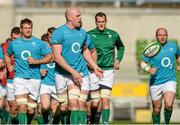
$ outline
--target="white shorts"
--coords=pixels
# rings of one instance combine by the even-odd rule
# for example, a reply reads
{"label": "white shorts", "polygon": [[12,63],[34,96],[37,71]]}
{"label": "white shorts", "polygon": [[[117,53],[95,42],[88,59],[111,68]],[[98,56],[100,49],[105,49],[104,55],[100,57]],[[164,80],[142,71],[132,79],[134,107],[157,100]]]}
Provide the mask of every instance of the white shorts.
{"label": "white shorts", "polygon": [[[4,98],[6,95],[6,88],[1,85],[0,86],[0,98]],[[0,82],[0,84],[1,84],[1,83]]]}
{"label": "white shorts", "polygon": [[40,95],[44,94],[48,94],[53,98],[57,100],[58,100],[56,91],[56,87],[54,86],[50,86],[45,84],[41,84],[40,91]]}
{"label": "white shorts", "polygon": [[112,69],[110,70],[103,70],[104,72],[103,73],[104,77],[103,78],[99,80],[98,84],[101,85],[111,88],[112,88],[112,86],[114,82],[114,70]]}
{"label": "white shorts", "polygon": [[8,101],[12,101],[15,100],[14,94],[14,90],[13,83],[7,83],[6,89],[7,93],[7,99]]}
{"label": "white shorts", "polygon": [[29,95],[33,100],[37,100],[39,95],[40,84],[41,80],[37,79],[28,79],[18,78],[14,78],[13,82],[14,88],[14,95],[18,95],[25,94],[29,93]]}
{"label": "white shorts", "polygon": [[[72,78],[72,76],[68,75],[69,76],[60,74],[55,74],[56,87],[57,93],[61,94],[62,93],[67,90],[67,86],[73,84],[74,84]],[[85,90],[89,91],[89,76],[86,76],[82,78],[83,84],[82,82],[81,90]]]}
{"label": "white shorts", "polygon": [[90,78],[89,82],[90,86],[90,91],[98,90],[99,88],[99,83],[98,85],[99,79],[98,75],[97,77],[96,74],[94,72],[93,73],[89,73],[89,78]]}
{"label": "white shorts", "polygon": [[165,92],[170,91],[176,93],[176,84],[178,84],[174,81],[168,81],[168,82],[158,85],[154,86],[150,86],[150,95],[152,100],[157,100],[161,98]]}

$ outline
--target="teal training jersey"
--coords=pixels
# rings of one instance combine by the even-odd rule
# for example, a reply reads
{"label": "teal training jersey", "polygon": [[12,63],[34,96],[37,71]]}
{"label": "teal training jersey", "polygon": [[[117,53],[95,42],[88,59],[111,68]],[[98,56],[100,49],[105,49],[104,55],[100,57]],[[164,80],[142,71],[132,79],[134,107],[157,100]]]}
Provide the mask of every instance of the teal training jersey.
{"label": "teal training jersey", "polygon": [[4,56],[1,45],[0,47],[0,59],[4,60]]}
{"label": "teal training jersey", "polygon": [[117,57],[116,59],[120,61],[122,60],[124,52],[124,48],[125,49],[123,44],[118,33],[114,31],[109,29],[105,29],[104,31],[100,31],[96,28],[88,32],[92,38],[96,49],[98,54],[97,61],[98,66],[104,70],[108,70],[113,68],[114,63],[115,59],[115,47],[116,47],[118,51],[117,53]]}
{"label": "teal training jersey", "polygon": [[[61,44],[62,46],[62,52],[61,54],[68,64],[74,69],[78,72],[83,74],[83,76],[89,75],[88,74],[88,70],[86,64],[86,62],[82,54],[83,48],[87,41],[87,35],[86,31],[81,28],[77,29],[71,29],[65,24],[62,26],[61,26],[53,32],[51,42],[51,44]],[[61,74],[70,75],[69,72],[66,71],[61,67],[57,64],[55,69],[55,73],[56,72]]]}
{"label": "teal training jersey", "polygon": [[176,70],[175,65],[176,67],[176,62],[175,60],[177,56],[180,56],[180,52],[179,48],[175,42],[170,42],[169,40],[166,44],[162,45],[160,52],[155,56],[151,58],[148,58],[143,55],[142,58],[143,61],[150,64],[151,66],[152,67],[157,68],[157,72],[153,75],[151,75],[150,80],[150,85],[157,85],[162,84],[168,81],[176,81]]}
{"label": "teal training jersey", "polygon": [[41,66],[41,70],[47,70],[47,73],[45,77],[42,77],[41,82],[41,84],[43,84],[51,86],[55,86],[55,73],[54,75],[55,71],[55,63],[49,63],[47,64],[42,64]]}
{"label": "teal training jersey", "polygon": [[87,36],[87,42],[86,43],[89,50],[93,50],[91,49],[95,48],[93,41],[93,40],[89,34]]}
{"label": "teal training jersey", "polygon": [[26,78],[39,79],[41,78],[40,71],[40,65],[35,65],[29,64],[27,60],[29,56],[33,58],[38,60],[44,58],[42,57],[48,54],[52,53],[51,49],[49,48],[47,43],[44,42],[37,38],[33,37],[29,40],[26,40],[22,38],[18,38],[11,42],[10,43],[7,49],[7,53],[10,55],[14,55],[15,69],[15,78],[17,77],[22,78]]}

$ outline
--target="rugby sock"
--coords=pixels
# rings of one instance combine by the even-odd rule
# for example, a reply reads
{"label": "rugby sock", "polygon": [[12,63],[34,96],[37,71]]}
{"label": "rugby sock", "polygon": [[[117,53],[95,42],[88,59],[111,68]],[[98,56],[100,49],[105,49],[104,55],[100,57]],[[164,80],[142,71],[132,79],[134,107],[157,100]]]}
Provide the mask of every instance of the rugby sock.
{"label": "rugby sock", "polygon": [[52,113],[53,117],[53,124],[59,124],[60,120],[60,116],[61,118],[60,113],[60,111],[58,107],[56,111],[54,112],[56,113]]}
{"label": "rugby sock", "polygon": [[60,112],[60,117],[61,115],[60,119],[61,117],[61,123],[65,125],[70,124],[69,119],[69,111],[64,111],[66,112]]}
{"label": "rugby sock", "polygon": [[42,107],[41,111],[44,119],[44,123],[47,124],[49,120],[48,121],[49,110],[43,109]]}
{"label": "rugby sock", "polygon": [[89,123],[94,124],[95,123],[95,119],[96,115],[95,117],[97,110],[97,109],[98,108],[95,107],[91,108],[91,122]]}
{"label": "rugby sock", "polygon": [[34,117],[34,113],[32,114],[27,113],[27,123],[30,124],[31,124],[31,120],[32,121]]}
{"label": "rugby sock", "polygon": [[164,118],[165,124],[169,124],[172,112],[172,109],[164,108]]}
{"label": "rugby sock", "polygon": [[10,113],[8,112],[7,111],[4,107],[2,110],[2,124],[9,124],[10,122]]}
{"label": "rugby sock", "polygon": [[25,112],[19,112],[18,114],[18,118],[19,124],[23,124],[21,125],[27,124],[27,116]]}
{"label": "rugby sock", "polygon": [[102,121],[103,123],[101,124],[108,124],[109,123],[110,109],[103,109],[102,114]]}
{"label": "rugby sock", "polygon": [[44,124],[44,119],[42,115],[38,114],[36,117],[37,123],[40,124]]}
{"label": "rugby sock", "polygon": [[18,124],[19,123],[18,120],[18,115],[14,115],[14,117],[11,113],[10,115],[10,120],[11,124]]}
{"label": "rugby sock", "polygon": [[160,124],[160,114],[156,113],[153,112],[152,115],[153,124]]}
{"label": "rugby sock", "polygon": [[87,122],[86,124],[90,124],[91,122],[91,115],[86,114]]}
{"label": "rugby sock", "polygon": [[79,111],[79,115],[80,119],[79,124],[86,124],[86,112],[84,111]]}
{"label": "rugby sock", "polygon": [[70,124],[79,124],[79,110],[73,110],[71,111],[70,120]]}
{"label": "rugby sock", "polygon": [[101,112],[96,112],[95,117],[95,124],[99,124],[100,119],[101,117],[101,113],[103,112],[99,111]]}

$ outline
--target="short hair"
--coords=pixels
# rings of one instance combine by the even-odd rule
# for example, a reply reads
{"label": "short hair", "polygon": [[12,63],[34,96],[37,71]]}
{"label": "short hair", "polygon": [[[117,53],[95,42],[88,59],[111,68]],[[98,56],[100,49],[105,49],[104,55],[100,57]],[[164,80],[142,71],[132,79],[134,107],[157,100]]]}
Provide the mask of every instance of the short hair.
{"label": "short hair", "polygon": [[168,36],[168,32],[166,28],[162,27],[161,27],[157,29],[156,32],[156,36],[157,36],[159,31],[162,30],[164,30]]}
{"label": "short hair", "polygon": [[56,27],[52,26],[53,27],[48,28],[47,33],[51,33],[52,34],[55,29],[56,31]]}
{"label": "short hair", "polygon": [[32,26],[33,28],[33,23],[30,19],[26,18],[24,19],[22,19],[20,23],[20,28],[24,27],[23,26],[23,24],[27,24]]}
{"label": "short hair", "polygon": [[97,17],[99,16],[100,17],[105,17],[105,21],[106,19],[106,14],[102,12],[98,12],[95,16],[95,21],[97,21]]}
{"label": "short hair", "polygon": [[48,42],[47,39],[48,41],[48,34],[46,33],[41,36],[41,40]]}
{"label": "short hair", "polygon": [[16,34],[20,34],[21,32],[19,27],[13,27],[11,30],[11,37],[13,33]]}

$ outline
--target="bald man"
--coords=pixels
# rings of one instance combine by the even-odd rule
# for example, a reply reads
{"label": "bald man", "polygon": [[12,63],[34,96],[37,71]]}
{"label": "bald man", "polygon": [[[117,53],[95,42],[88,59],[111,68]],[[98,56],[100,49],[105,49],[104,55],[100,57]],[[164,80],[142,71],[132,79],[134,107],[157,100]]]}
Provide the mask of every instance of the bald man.
{"label": "bald man", "polygon": [[[156,30],[156,39],[161,45],[161,49],[159,53],[155,56],[151,58],[148,58],[143,55],[142,59],[141,66],[146,72],[150,73],[150,96],[152,101],[153,111],[152,115],[153,123],[154,124],[160,124],[160,116],[162,105],[162,99],[164,98],[165,107],[164,108],[164,120],[165,124],[169,124],[172,112],[174,99],[175,99],[176,89],[176,83],[177,85],[176,78],[176,71],[175,66],[176,64],[175,59],[176,57],[178,64],[177,69],[179,72],[180,68],[180,51],[178,46],[175,42],[167,40],[168,36],[168,32],[165,28],[161,27]],[[149,63],[152,66],[148,66]]]}
{"label": "bald man", "polygon": [[81,20],[81,14],[79,9],[74,7],[67,8],[67,9],[65,13],[66,23],[58,28],[53,32],[52,36],[51,45],[52,43],[53,54],[55,58],[56,66],[55,70],[56,74],[55,75],[56,85],[59,101],[60,99],[60,106],[61,114],[63,114],[66,118],[67,112],[66,114],[68,107],[68,102],[71,112],[70,119],[70,123],[73,124],[86,124],[85,101],[86,103],[88,93],[89,91],[89,74],[86,62],[89,63],[97,76],[102,77],[103,77],[102,71],[93,60],[89,51],[87,48],[87,34],[85,30],[81,28],[82,23]]}

